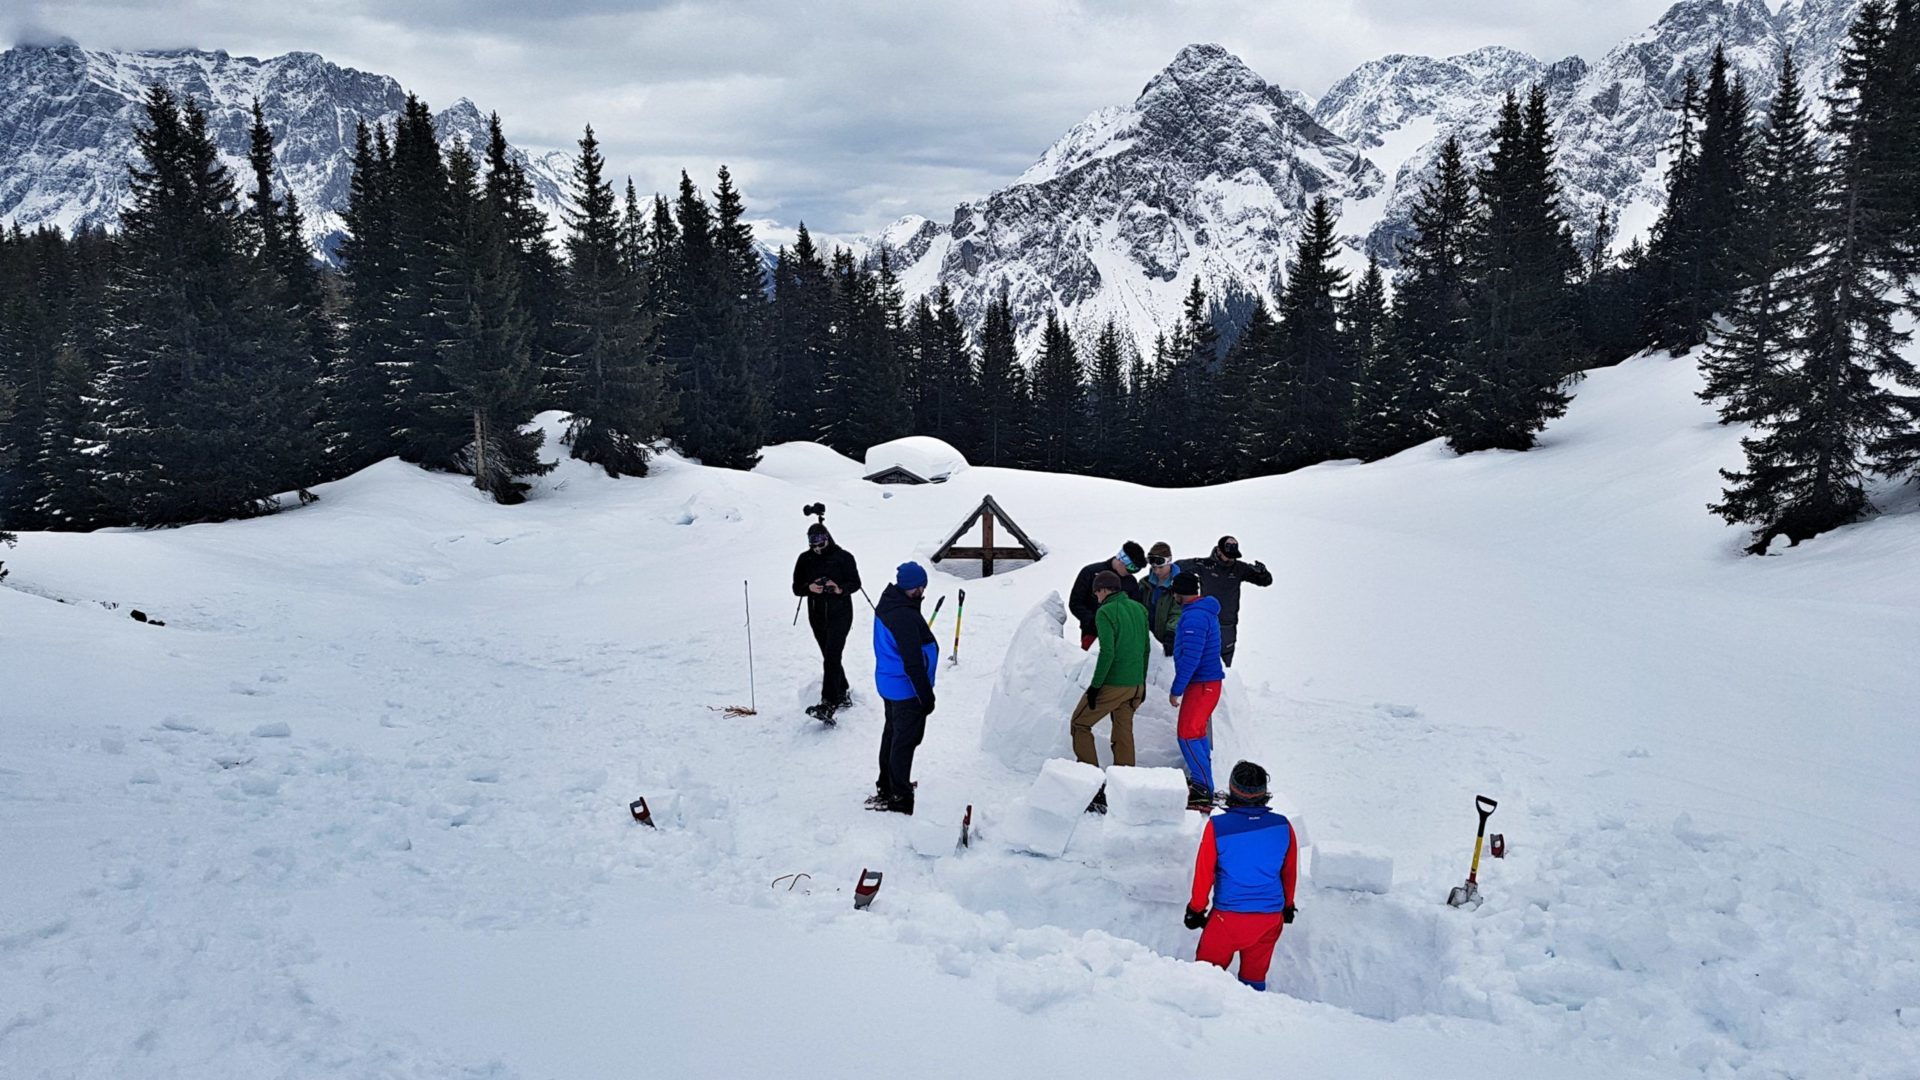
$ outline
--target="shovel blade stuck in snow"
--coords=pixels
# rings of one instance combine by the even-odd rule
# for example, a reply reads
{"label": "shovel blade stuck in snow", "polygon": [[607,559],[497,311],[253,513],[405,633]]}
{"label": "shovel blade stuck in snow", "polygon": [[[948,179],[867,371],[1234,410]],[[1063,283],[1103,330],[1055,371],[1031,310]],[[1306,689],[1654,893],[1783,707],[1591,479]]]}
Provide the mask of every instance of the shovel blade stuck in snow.
{"label": "shovel blade stuck in snow", "polygon": [[970,847],[970,837],[972,810],[972,805],[968,804],[965,810],[959,836],[959,846],[964,849]]}
{"label": "shovel blade stuck in snow", "polygon": [[860,879],[854,891],[854,906],[856,910],[864,910],[868,908],[877,894],[883,877],[881,872],[868,870],[863,868]]}
{"label": "shovel blade stuck in snow", "polygon": [[633,801],[630,805],[630,811],[634,820],[643,825],[653,828],[657,828],[652,818],[651,812],[645,799],[641,797]]}
{"label": "shovel blade stuck in snow", "polygon": [[1485,796],[1476,796],[1476,804],[1479,820],[1470,871],[1463,885],[1453,888],[1448,895],[1447,902],[1452,907],[1477,906],[1481,900],[1477,884],[1477,868],[1485,838],[1487,821],[1497,806],[1497,802]]}

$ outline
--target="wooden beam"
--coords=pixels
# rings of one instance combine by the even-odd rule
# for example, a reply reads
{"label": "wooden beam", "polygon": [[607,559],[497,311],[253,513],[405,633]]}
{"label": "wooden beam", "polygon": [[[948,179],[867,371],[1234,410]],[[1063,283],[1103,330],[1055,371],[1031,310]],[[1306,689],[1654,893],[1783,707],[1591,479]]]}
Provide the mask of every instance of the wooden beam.
{"label": "wooden beam", "polygon": [[[945,553],[944,558],[967,560],[984,560],[989,557],[988,548],[953,548]],[[1034,561],[1032,555],[1023,549],[1002,547],[991,549],[991,557],[999,560]]]}
{"label": "wooden beam", "polygon": [[982,517],[984,555],[982,559],[984,577],[991,577],[994,569],[994,527],[996,515],[991,508],[991,503],[982,501],[986,510]]}

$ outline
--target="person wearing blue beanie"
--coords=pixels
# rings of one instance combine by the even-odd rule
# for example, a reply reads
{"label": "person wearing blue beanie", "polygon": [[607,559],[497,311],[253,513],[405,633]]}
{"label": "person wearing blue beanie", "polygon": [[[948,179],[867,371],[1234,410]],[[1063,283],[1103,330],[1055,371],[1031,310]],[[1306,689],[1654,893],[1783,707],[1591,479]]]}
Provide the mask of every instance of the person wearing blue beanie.
{"label": "person wearing blue beanie", "polygon": [[866,803],[870,809],[912,814],[914,802],[912,771],[914,753],[924,736],[926,719],[935,710],[934,682],[939,656],[938,645],[920,609],[928,581],[927,570],[911,560],[898,566],[895,582],[886,588],[875,607],[873,630],[876,687],[884,703],[885,722],[879,754],[879,774],[876,794]]}

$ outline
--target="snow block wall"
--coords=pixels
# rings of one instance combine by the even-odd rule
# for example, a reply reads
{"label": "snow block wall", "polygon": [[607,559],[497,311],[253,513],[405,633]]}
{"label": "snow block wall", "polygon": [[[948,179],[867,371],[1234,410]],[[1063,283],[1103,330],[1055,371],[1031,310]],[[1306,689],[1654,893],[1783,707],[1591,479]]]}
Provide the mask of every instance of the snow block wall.
{"label": "snow block wall", "polygon": [[1016,803],[1002,834],[1012,848],[1057,859],[1065,853],[1074,831],[1092,799],[1106,779],[1101,769],[1070,759],[1053,759],[1045,763],[1028,794]]}
{"label": "snow block wall", "polygon": [[1184,773],[1178,769],[1113,766],[1107,769],[1107,796],[1110,820],[1129,826],[1177,825],[1191,813],[1188,809],[1188,788]]}
{"label": "snow block wall", "polygon": [[[1090,681],[1097,659],[1097,651],[1083,651],[1063,633],[1069,617],[1064,602],[1056,591],[1029,612],[1012,636],[990,696],[982,726],[982,748],[1016,772],[1032,774],[1051,758],[1072,757],[1070,720]],[[1168,701],[1173,673],[1172,661],[1154,649],[1150,659],[1145,701],[1133,719],[1137,766],[1181,768],[1176,731],[1177,713]],[[1248,698],[1236,675],[1229,671],[1222,699],[1214,714],[1212,724],[1216,776],[1223,777],[1235,762],[1246,756],[1273,768],[1271,761],[1258,755],[1240,735],[1240,719],[1252,715]],[[1108,761],[1109,720],[1095,728],[1096,747],[1103,762]]]}
{"label": "snow block wall", "polygon": [[1388,893],[1392,883],[1393,859],[1387,852],[1355,845],[1330,843],[1313,847],[1309,875],[1317,887],[1380,894]]}

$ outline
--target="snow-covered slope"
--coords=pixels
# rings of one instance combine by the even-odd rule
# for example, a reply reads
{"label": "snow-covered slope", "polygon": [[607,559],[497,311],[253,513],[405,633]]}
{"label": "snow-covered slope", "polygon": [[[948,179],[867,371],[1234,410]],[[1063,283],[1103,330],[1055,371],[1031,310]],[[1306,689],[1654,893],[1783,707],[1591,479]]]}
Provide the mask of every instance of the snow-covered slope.
{"label": "snow-covered slope", "polygon": [[[280,184],[291,188],[307,211],[310,240],[327,250],[340,230],[340,214],[347,202],[356,121],[394,123],[406,94],[393,78],[338,66],[308,51],[264,59],[193,50],[133,51],[93,50],[65,45],[16,47],[0,53],[0,224],[32,228],[46,223],[66,229],[114,224],[127,193],[127,164],[134,154],[134,132],[145,90],[155,82],[203,103],[213,135],[243,186],[252,182],[246,158],[250,103],[257,97],[275,134]],[[483,154],[488,118],[464,97],[434,116],[444,146],[459,144]],[[531,159],[515,150],[527,167],[540,205],[557,222],[568,168],[565,154],[555,151]]]}
{"label": "snow-covered slope", "polygon": [[[1743,537],[1705,512],[1740,434],[1713,424],[1691,364],[1644,357],[1592,373],[1537,451],[1454,457],[1431,444],[1373,464],[1336,463],[1218,488],[1158,492],[1101,480],[973,467],[941,486],[879,488],[820,447],[783,445],[750,475],[663,459],[653,477],[615,481],[567,460],[519,508],[491,505],[459,480],[388,462],[320,490],[322,501],[269,519],[167,530],[23,535],[0,593],[0,865],[0,1076],[852,1076],[1173,1075],[1248,1060],[1282,1076],[1902,1077],[1920,1060],[1920,743],[1911,732],[1920,668],[1920,505],[1891,498],[1887,514],[1766,559],[1739,557]],[[1130,538],[1197,552],[1227,531],[1276,571],[1276,587],[1247,592],[1229,695],[1238,749],[1264,762],[1314,841],[1378,847],[1395,857],[1393,889],[1382,897],[1305,884],[1266,996],[1194,963],[1178,900],[1153,897],[1187,862],[1107,819],[1085,818],[1060,860],[1007,851],[1006,815],[1033,779],[981,744],[991,696],[1056,692],[1087,658],[1072,648],[1001,687],[1016,629],[1081,566]],[[961,663],[941,669],[914,820],[864,812],[880,725],[861,613],[848,652],[857,704],[829,731],[802,717],[820,669],[786,582],[815,498],[876,591],[898,561],[924,557],[989,492],[1050,555],[990,580],[933,573],[934,596],[968,588]],[[1482,864],[1483,907],[1454,911],[1440,901],[1464,874],[1479,793],[1510,853]],[[863,867],[887,875],[872,911],[854,913],[848,891]],[[971,849],[953,852],[963,806],[979,826]],[[647,795],[661,828],[636,826],[626,808]],[[756,682],[749,684],[743,600],[750,600]],[[1142,735],[1167,722],[1160,697],[1143,711]]]}

